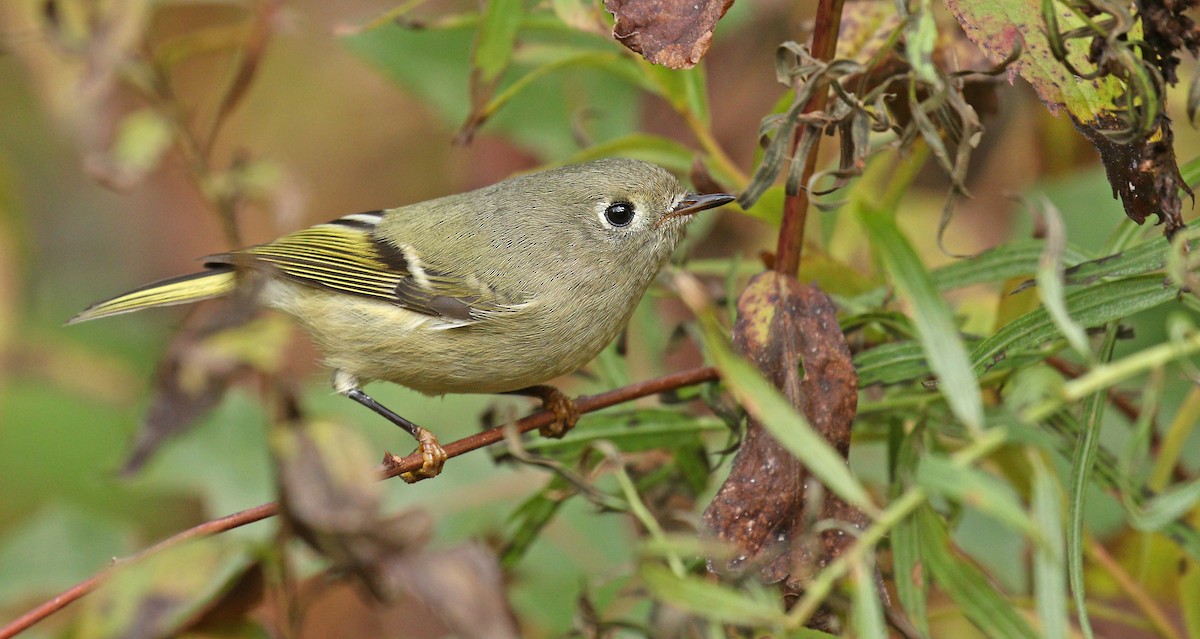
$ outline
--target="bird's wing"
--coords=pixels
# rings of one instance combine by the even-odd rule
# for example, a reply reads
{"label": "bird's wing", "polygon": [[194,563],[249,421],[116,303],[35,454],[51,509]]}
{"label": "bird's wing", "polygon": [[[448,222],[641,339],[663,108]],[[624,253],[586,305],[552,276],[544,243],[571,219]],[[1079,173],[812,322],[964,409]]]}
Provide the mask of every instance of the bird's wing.
{"label": "bird's wing", "polygon": [[332,291],[388,302],[412,311],[449,321],[450,326],[470,324],[484,319],[517,311],[529,301],[520,295],[507,295],[472,275],[457,274],[423,263],[413,247],[393,244],[372,233],[384,214],[381,210],[347,216],[283,236],[273,242],[206,258],[206,263],[269,268],[292,281]]}

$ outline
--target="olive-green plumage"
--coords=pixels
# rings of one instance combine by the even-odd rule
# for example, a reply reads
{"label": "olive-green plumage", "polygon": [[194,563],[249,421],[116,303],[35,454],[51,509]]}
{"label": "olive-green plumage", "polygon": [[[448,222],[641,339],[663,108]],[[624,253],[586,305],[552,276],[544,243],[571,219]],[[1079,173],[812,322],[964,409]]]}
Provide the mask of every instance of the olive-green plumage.
{"label": "olive-green plumage", "polygon": [[610,159],[575,165],[514,178],[477,190],[383,211],[351,215],[281,237],[273,242],[206,258],[207,271],[154,284],[92,306],[71,321],[76,322],[145,308],[190,302],[229,293],[236,286],[250,286],[263,304],[294,316],[318,344],[335,373],[335,388],[345,394],[370,380],[392,381],[428,394],[505,392],[532,386],[581,367],[615,337],[680,238],[691,213],[729,202],[731,195],[691,196],[670,173],[657,166],[634,160]]}

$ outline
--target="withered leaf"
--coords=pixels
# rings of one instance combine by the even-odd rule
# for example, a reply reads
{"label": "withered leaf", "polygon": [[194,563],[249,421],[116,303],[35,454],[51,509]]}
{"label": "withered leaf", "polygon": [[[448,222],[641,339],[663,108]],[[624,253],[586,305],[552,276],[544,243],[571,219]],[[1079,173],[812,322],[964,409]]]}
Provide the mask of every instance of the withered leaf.
{"label": "withered leaf", "polygon": [[650,62],[674,69],[684,69],[694,67],[708,50],[716,24],[732,4],[734,0],[605,0],[605,7],[616,19],[612,35],[628,48],[640,54]]}
{"label": "withered leaf", "polygon": [[501,567],[493,553],[481,547],[469,544],[443,550],[429,550],[425,547],[432,534],[433,522],[425,511],[407,511],[389,517],[381,514],[382,488],[374,471],[368,446],[351,428],[332,423],[295,421],[277,426],[272,434],[281,498],[281,514],[296,533],[331,562],[335,571],[351,574],[378,600],[387,604],[407,595],[420,600],[454,631],[453,636],[494,639],[518,638],[515,618],[505,598]]}
{"label": "withered leaf", "polygon": [[475,543],[468,543],[444,550],[411,554],[383,564],[378,571],[386,587],[393,590],[401,590],[437,612],[440,618],[452,631],[453,636],[475,639],[514,639],[520,636],[514,613],[504,595],[505,586],[499,562],[490,550]]}
{"label": "withered leaf", "polygon": [[[730,474],[703,515],[705,523],[716,537],[739,548],[734,558],[720,566],[710,561],[710,569],[720,574],[744,571],[755,566],[764,581],[796,583],[838,555],[851,538],[835,529],[816,537],[808,533],[808,512],[816,505],[820,519],[831,519],[861,527],[863,516],[829,492],[819,504],[805,504],[817,487],[798,460],[779,445],[762,426],[752,419]],[[841,454],[848,456],[851,426],[857,406],[857,377],[831,300],[815,286],[802,286],[795,278],[769,271],[755,277],[738,301],[738,320],[734,330],[734,346],[765,374]]]}
{"label": "withered leaf", "polygon": [[1072,121],[1079,132],[1091,142],[1099,154],[1114,196],[1121,199],[1127,216],[1140,225],[1151,215],[1157,216],[1157,223],[1165,225],[1165,233],[1168,238],[1183,227],[1181,189],[1190,194],[1190,189],[1180,174],[1173,147],[1173,132],[1169,121],[1164,120],[1157,136],[1137,138],[1126,142],[1113,140],[1106,133],[1120,130],[1126,125],[1112,115],[1100,115],[1091,123],[1083,123],[1072,115]]}

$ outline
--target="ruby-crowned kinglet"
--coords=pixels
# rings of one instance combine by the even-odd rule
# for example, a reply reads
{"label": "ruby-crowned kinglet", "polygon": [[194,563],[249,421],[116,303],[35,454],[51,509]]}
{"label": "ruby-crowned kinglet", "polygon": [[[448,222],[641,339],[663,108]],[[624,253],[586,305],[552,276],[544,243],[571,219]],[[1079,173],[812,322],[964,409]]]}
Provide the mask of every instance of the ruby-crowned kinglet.
{"label": "ruby-crowned kinglet", "polygon": [[[397,383],[427,394],[524,392],[542,397],[564,422],[563,395],[539,384],[582,367],[615,337],[682,235],[691,214],[733,201],[733,195],[690,195],[671,174],[654,164],[624,159],[607,159],[516,177],[482,189],[392,209],[350,215],[281,237],[270,243],[205,258],[202,272],[158,282],[93,305],[72,319],[72,323],[153,307],[186,303],[228,294],[240,285],[253,292],[259,302],[292,315],[313,338],[333,372],[335,390],[363,404],[405,429],[420,442],[425,464],[416,477],[436,476],[446,456],[434,435],[385,408],[360,389],[372,379]],[[560,424],[557,436],[572,424]]]}

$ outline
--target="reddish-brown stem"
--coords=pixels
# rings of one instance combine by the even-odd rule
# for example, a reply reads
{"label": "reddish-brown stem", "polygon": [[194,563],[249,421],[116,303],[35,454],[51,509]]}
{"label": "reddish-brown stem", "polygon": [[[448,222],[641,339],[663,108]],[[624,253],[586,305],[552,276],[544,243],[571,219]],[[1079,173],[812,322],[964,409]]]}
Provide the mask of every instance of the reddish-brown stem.
{"label": "reddish-brown stem", "polygon": [[[643,397],[720,379],[716,368],[703,367],[683,371],[637,383],[596,395],[580,397],[575,403],[581,413],[591,412]],[[278,514],[278,503],[267,503],[201,524],[176,534],[119,562],[123,563],[144,557],[189,539],[211,535],[263,520]],[[42,604],[0,629],[0,639],[10,639],[18,634],[97,588],[108,574],[107,569],[79,583]],[[455,457],[503,440],[506,426],[499,426],[450,443],[444,447],[449,457]],[[420,454],[415,453],[380,468],[380,478],[385,479],[418,469],[423,461]],[[540,411],[515,422],[516,429],[523,433],[551,423],[554,419],[553,412]]]}
{"label": "reddish-brown stem", "polygon": [[[809,200],[807,186],[815,170],[820,141],[819,137],[804,160],[805,164],[801,182],[801,187],[797,193],[788,193],[784,200],[782,221],[779,233],[774,268],[776,272],[793,276],[797,274],[802,253]],[[818,60],[829,61],[834,57],[836,48],[844,0],[819,0],[815,21],[812,49],[812,53]],[[827,102],[828,90],[820,90],[813,93],[802,112],[807,113],[823,110]],[[799,143],[804,127],[798,127],[793,140],[793,149]]]}

